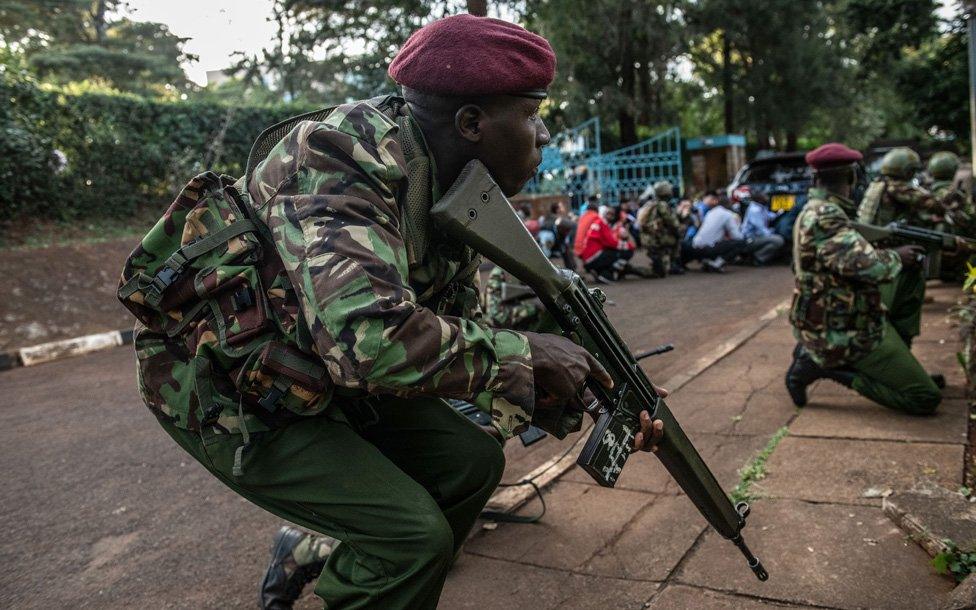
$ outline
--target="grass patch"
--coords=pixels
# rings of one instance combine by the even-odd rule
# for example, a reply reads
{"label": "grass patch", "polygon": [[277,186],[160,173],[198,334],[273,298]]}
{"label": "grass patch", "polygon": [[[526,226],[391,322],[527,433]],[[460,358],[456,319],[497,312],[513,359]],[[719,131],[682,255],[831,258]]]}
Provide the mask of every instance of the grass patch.
{"label": "grass patch", "polygon": [[730,494],[733,503],[748,501],[755,499],[751,492],[753,482],[766,478],[766,462],[782,439],[788,434],[788,427],[782,427],[773,435],[762,450],[747,464],[739,471],[740,477],[739,482]]}
{"label": "grass patch", "polygon": [[72,221],[36,220],[10,222],[0,227],[0,250],[34,249],[68,245],[98,243],[125,237],[138,237],[145,234],[162,214],[162,209],[143,210],[129,218],[91,218]]}
{"label": "grass patch", "polygon": [[967,552],[961,551],[950,539],[945,539],[944,542],[949,550],[938,554],[932,559],[932,564],[936,572],[942,575],[947,575],[953,577],[957,582],[961,582],[967,576],[976,570],[976,552]]}

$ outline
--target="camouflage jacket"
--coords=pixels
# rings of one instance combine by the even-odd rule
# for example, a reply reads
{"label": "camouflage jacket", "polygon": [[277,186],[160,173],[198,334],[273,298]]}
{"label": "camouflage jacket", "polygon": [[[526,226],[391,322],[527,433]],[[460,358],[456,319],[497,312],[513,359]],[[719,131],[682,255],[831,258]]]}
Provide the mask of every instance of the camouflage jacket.
{"label": "camouflage jacket", "polygon": [[513,299],[509,293],[513,287],[524,290],[531,294],[531,289],[524,285],[511,283],[509,277],[501,268],[496,266],[492,270],[486,283],[484,298],[484,311],[490,325],[499,328],[504,328],[524,330],[536,330],[536,323],[540,319],[543,309],[538,303],[534,302],[535,297],[531,296],[521,299],[517,298]]}
{"label": "camouflage jacket", "polygon": [[905,181],[885,178],[870,183],[857,211],[857,221],[864,223],[878,225],[885,225],[893,221],[900,221],[911,225],[929,228],[934,228],[941,219],[940,207],[936,199],[929,191],[912,185]]}
{"label": "camouflage jacket", "polygon": [[[303,121],[284,137],[255,169],[246,187],[253,206],[269,228],[295,291],[309,336],[301,347],[320,355],[335,385],[374,394],[427,395],[466,400],[491,413],[494,425],[507,438],[529,423],[535,402],[529,344],[521,333],[487,328],[478,306],[477,261],[470,250],[437,238],[430,230],[430,245],[417,254],[417,230],[404,214],[409,189],[421,183],[408,181],[408,164],[427,154],[422,133],[397,97],[390,104],[381,109],[362,101],[339,106],[322,122]],[[422,193],[427,209],[438,194],[427,186]],[[424,177],[433,186],[433,166]]]}
{"label": "camouflage jacket", "polygon": [[638,212],[638,224],[640,228],[641,244],[649,249],[664,248],[671,248],[678,243],[680,236],[680,222],[668,202],[657,200],[652,200],[644,204]]}
{"label": "camouflage jacket", "polygon": [[811,189],[809,200],[800,213],[793,228],[795,286],[790,316],[796,338],[806,348],[817,363],[826,367],[837,367],[851,364],[877,347],[883,337],[886,310],[881,299],[879,284],[893,280],[902,269],[900,258],[893,250],[877,249],[848,225],[855,206],[851,201],[819,189]]}
{"label": "camouflage jacket", "polygon": [[938,204],[941,214],[947,221],[941,228],[954,233],[970,236],[973,229],[974,213],[972,203],[967,193],[955,187],[951,181],[936,181],[931,186],[931,191]]}

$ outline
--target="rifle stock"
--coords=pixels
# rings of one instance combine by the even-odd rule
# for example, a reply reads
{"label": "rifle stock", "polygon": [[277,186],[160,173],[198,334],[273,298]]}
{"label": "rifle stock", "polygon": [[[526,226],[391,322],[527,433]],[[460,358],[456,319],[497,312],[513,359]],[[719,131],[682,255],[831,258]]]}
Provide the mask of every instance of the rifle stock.
{"label": "rifle stock", "polygon": [[449,235],[467,244],[532,288],[565,334],[588,350],[607,369],[614,381],[614,389],[609,391],[591,379],[586,384],[600,402],[599,417],[576,463],[603,486],[613,487],[630,453],[642,409],[664,422],[664,435],[655,454],[711,525],[723,536],[733,541],[747,558],[750,567],[761,581],[769,578],[765,569],[744,543],[741,533],[749,507],[743,503],[734,506],[711,472],[604,313],[602,305],[605,299],[600,291],[590,291],[574,272],[556,269],[538,246],[484,166],[477,160],[468,163],[453,186],[431,209],[432,220]]}

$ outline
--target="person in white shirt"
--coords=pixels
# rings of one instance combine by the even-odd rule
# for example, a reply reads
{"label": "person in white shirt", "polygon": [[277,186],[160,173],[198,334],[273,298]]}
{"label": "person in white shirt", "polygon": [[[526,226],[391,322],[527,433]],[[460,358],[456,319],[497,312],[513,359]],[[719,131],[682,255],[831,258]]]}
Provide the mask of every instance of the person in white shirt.
{"label": "person in white shirt", "polygon": [[710,192],[702,199],[707,209],[700,227],[694,236],[690,245],[683,243],[681,255],[683,265],[694,259],[701,261],[703,271],[722,272],[726,261],[733,260],[746,249],[747,243],[741,231],[739,217],[724,205],[720,204],[720,200],[716,193]]}

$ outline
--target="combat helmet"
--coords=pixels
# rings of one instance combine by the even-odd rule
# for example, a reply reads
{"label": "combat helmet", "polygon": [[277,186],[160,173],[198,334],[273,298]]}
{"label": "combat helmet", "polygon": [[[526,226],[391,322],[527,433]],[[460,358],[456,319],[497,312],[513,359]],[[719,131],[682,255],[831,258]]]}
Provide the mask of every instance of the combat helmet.
{"label": "combat helmet", "polygon": [[673,187],[671,183],[667,181],[658,181],[653,186],[653,190],[656,198],[660,200],[669,200],[673,195]]}
{"label": "combat helmet", "polygon": [[959,157],[955,154],[951,152],[939,152],[932,156],[928,164],[927,169],[932,178],[936,180],[952,180],[958,170],[960,163]]}
{"label": "combat helmet", "polygon": [[907,147],[897,147],[887,152],[882,160],[880,168],[880,173],[885,176],[899,179],[908,180],[918,171],[921,166],[921,161],[919,155],[913,150]]}

